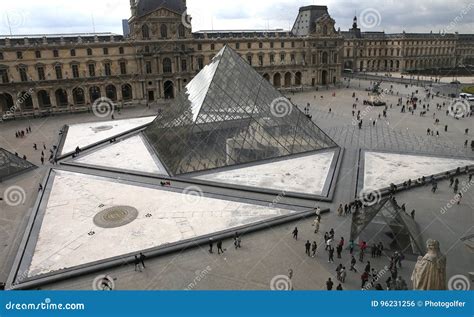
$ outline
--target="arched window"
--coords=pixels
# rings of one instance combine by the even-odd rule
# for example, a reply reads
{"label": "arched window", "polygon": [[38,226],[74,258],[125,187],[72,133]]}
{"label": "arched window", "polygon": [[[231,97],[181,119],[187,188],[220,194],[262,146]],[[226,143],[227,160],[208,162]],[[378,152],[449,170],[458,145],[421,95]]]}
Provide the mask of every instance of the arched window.
{"label": "arched window", "polygon": [[142,27],[142,38],[145,39],[149,39],[150,37],[149,32],[149,28],[145,23]]}
{"label": "arched window", "polygon": [[328,54],[327,52],[323,52],[322,55],[322,62],[323,64],[327,64],[328,62]]}
{"label": "arched window", "polygon": [[169,58],[165,58],[163,61],[163,72],[166,73],[171,73],[172,71],[172,64],[170,59]]}
{"label": "arched window", "polygon": [[167,30],[167,26],[164,24],[162,24],[160,28],[161,37],[163,38],[167,38],[168,37]]}
{"label": "arched window", "polygon": [[183,24],[180,24],[178,28],[178,35],[180,38],[184,38],[185,36],[185,26],[184,28]]}

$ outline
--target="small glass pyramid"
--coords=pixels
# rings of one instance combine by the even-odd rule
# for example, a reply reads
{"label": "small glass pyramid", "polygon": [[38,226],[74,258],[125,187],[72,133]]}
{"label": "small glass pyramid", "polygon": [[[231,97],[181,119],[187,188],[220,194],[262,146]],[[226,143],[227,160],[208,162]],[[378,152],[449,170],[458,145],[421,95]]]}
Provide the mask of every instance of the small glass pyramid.
{"label": "small glass pyramid", "polygon": [[0,182],[10,178],[27,171],[36,167],[36,166],[29,162],[13,154],[2,148],[0,148]]}
{"label": "small glass pyramid", "polygon": [[145,134],[170,174],[177,175],[219,168],[308,152],[338,146],[296,107],[259,74],[232,49],[226,45],[214,58],[186,87],[171,106],[158,116],[156,120],[145,130]]}

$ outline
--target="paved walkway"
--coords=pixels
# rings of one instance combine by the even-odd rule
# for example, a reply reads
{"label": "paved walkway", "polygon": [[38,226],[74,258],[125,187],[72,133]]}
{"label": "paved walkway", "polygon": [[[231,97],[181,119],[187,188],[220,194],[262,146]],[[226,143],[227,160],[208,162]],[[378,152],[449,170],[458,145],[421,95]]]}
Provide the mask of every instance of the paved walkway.
{"label": "paved walkway", "polygon": [[[147,269],[142,273],[134,272],[134,266],[126,266],[105,272],[116,278],[116,289],[269,289],[272,277],[287,273],[290,268],[294,271],[293,283],[294,289],[324,289],[327,278],[335,275],[335,266],[340,263],[327,264],[327,254],[321,249],[322,237],[314,234],[311,219],[274,228],[244,236],[241,250],[234,250],[231,241],[224,241],[224,246],[227,250],[224,255],[211,254],[205,249],[199,248],[147,261]],[[352,94],[355,90],[361,101],[366,94],[363,88],[369,84],[361,81],[361,90],[357,87],[346,89],[299,93],[291,96],[292,101],[304,107],[309,101],[314,120],[341,145],[347,146],[338,182],[341,186],[336,189],[334,203],[321,206],[331,206],[333,213],[323,216],[321,234],[334,228],[337,237],[343,236],[348,240],[351,219],[338,217],[334,212],[339,203],[346,203],[353,199],[356,174],[356,169],[353,163],[358,153],[352,140],[363,138],[359,145],[379,146],[380,135],[384,140],[381,144],[388,149],[422,149],[459,154],[464,150],[462,144],[466,138],[473,139],[473,130],[465,137],[464,129],[472,126],[472,118],[459,120],[443,116],[441,126],[450,125],[448,133],[441,132],[440,139],[425,137],[427,128],[434,128],[432,114],[424,118],[403,114],[394,106],[388,113],[390,125],[381,120],[374,128],[364,127],[361,131],[352,125]],[[45,168],[41,168],[0,185],[0,196],[8,186],[20,185],[26,192],[24,204],[11,208],[0,201],[0,282],[6,278],[24,230],[29,209],[36,197],[38,184],[44,176]],[[56,142],[58,129],[64,124],[99,120],[90,114],[68,116],[11,122],[1,124],[0,146],[12,151],[27,155],[33,163],[39,164],[40,155],[32,149],[33,143],[41,144],[45,142],[48,149]],[[438,194],[434,200],[427,187],[401,194],[400,199],[417,209],[424,236],[442,240],[443,227],[427,224],[433,210],[440,210],[453,196],[448,192]],[[461,222],[469,224],[469,218],[459,217],[459,213],[466,214],[472,213],[473,205],[472,189],[465,197],[461,205],[449,213],[437,218],[438,224],[447,223],[452,231],[450,242],[468,230],[457,226]],[[462,247],[449,249],[449,240],[441,245],[444,252],[448,252],[448,276],[455,274],[465,274],[465,264],[457,265]],[[98,274],[92,274],[48,286],[54,289],[91,289],[93,281]],[[304,252],[305,240],[318,241],[320,251],[316,258],[307,257]],[[360,289],[360,274],[349,273],[344,289]],[[123,118],[153,114],[155,110],[141,109],[128,109],[121,114]],[[25,139],[16,139],[13,132],[30,124],[34,132]],[[414,262],[408,261],[400,273],[408,282]],[[403,95],[422,88],[395,86]],[[373,259],[373,264],[378,270],[387,264],[387,259]],[[382,109],[375,108],[367,112],[367,118],[377,118]],[[300,231],[299,242],[291,239],[291,232],[296,225]],[[340,261],[349,268],[347,250]],[[396,104],[396,96],[386,96],[390,103]],[[448,223],[448,219],[456,218],[452,224]],[[358,106],[359,110],[364,110],[363,106]],[[444,144],[437,146],[438,140]],[[331,96],[336,91],[336,97]]]}

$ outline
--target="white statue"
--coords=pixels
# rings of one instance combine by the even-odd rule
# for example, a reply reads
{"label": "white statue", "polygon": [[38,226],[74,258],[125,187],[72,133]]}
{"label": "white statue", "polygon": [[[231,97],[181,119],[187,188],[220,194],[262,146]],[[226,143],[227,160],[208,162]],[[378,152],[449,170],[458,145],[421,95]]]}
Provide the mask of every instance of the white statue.
{"label": "white statue", "polygon": [[438,241],[429,239],[427,242],[427,252],[425,256],[419,256],[411,278],[414,290],[446,290],[446,258],[440,251],[440,246]]}

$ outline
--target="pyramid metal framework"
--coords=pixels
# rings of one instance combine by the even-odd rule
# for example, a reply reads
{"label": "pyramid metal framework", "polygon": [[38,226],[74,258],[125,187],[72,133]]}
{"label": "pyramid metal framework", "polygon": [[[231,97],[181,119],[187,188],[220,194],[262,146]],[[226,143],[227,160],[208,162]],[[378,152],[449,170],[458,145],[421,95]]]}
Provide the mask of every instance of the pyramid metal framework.
{"label": "pyramid metal framework", "polygon": [[[425,252],[421,238],[421,233],[417,226],[415,221],[399,207],[397,203],[394,199],[388,197],[383,199],[379,202],[371,206],[364,207],[363,211],[353,214],[351,229],[350,239],[355,240],[361,236],[365,231],[372,232],[368,228],[374,224],[382,224],[383,229],[377,228],[375,231],[390,233],[391,245],[394,249],[401,249],[410,253],[423,254]],[[376,239],[376,236],[371,236],[371,239]],[[376,240],[371,242],[377,242]]]}
{"label": "pyramid metal framework", "polygon": [[225,46],[213,59],[186,87],[185,91],[177,97],[174,103],[158,117],[145,131],[146,137],[172,176],[270,159],[329,148],[338,146],[332,140],[296,107],[259,74],[231,48]]}
{"label": "pyramid metal framework", "polygon": [[17,156],[2,148],[0,148],[0,182],[32,169],[37,167],[29,162]]}

